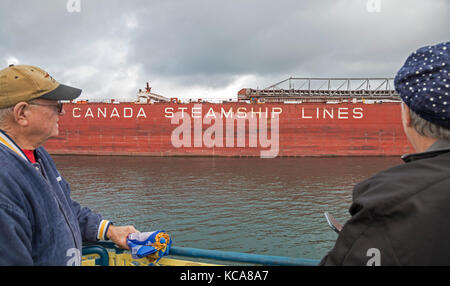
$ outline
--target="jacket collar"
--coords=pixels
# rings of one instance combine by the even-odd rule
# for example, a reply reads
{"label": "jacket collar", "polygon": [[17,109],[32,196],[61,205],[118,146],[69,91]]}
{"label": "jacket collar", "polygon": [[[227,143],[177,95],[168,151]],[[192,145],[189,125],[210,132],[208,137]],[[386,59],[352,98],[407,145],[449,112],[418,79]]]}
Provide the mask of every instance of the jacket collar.
{"label": "jacket collar", "polygon": [[401,159],[405,162],[409,162],[413,161],[427,158],[431,158],[444,153],[450,152],[450,141],[439,139],[439,140],[432,144],[426,151],[418,153],[410,154],[406,154],[401,157]]}
{"label": "jacket collar", "polygon": [[2,130],[0,128],[0,144],[5,146],[8,148],[20,157],[26,161],[31,163],[31,162],[27,157],[19,146]]}

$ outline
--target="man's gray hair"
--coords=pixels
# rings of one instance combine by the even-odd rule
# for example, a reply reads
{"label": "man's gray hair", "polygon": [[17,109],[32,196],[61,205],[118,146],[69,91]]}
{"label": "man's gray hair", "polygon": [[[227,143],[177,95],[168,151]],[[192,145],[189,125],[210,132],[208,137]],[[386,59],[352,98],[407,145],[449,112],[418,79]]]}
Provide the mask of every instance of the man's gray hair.
{"label": "man's gray hair", "polygon": [[13,105],[12,107],[8,107],[0,109],[0,127],[4,126],[6,123],[7,118],[8,118],[13,111],[14,107]]}
{"label": "man's gray hair", "polygon": [[410,109],[409,109],[411,120],[411,124],[414,129],[421,135],[423,136],[435,138],[442,139],[449,141],[450,141],[450,130],[448,129],[432,123],[422,118]]}

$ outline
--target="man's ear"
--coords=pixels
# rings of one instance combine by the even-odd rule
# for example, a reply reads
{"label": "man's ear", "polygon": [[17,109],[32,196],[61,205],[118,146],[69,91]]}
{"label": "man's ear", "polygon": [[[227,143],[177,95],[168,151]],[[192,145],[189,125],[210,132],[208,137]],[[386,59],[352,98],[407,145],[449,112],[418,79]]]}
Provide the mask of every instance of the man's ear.
{"label": "man's ear", "polygon": [[13,113],[14,121],[21,126],[25,127],[28,126],[29,122],[29,117],[28,119],[29,113],[27,109],[28,105],[26,102],[20,102],[14,106]]}
{"label": "man's ear", "polygon": [[401,113],[403,124],[407,127],[411,127],[411,121],[410,110],[408,106],[403,102],[401,102],[401,109],[402,115]]}

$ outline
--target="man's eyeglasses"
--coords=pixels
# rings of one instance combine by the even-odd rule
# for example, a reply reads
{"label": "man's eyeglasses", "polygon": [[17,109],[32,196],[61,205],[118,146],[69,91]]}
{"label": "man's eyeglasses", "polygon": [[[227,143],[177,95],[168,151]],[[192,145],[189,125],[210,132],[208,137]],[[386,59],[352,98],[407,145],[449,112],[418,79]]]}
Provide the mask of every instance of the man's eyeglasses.
{"label": "man's eyeglasses", "polygon": [[47,106],[51,106],[56,107],[59,114],[62,113],[63,107],[63,103],[59,101],[58,102],[56,105],[50,104],[41,104],[32,102],[28,102],[28,104],[32,105]]}

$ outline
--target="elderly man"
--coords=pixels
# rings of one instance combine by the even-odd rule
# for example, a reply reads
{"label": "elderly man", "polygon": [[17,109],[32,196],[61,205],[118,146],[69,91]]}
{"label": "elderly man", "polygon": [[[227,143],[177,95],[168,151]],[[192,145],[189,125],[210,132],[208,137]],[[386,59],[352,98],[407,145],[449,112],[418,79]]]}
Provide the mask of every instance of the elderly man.
{"label": "elderly man", "polygon": [[333,249],[321,261],[320,265],[450,265],[450,244],[448,240],[450,236],[450,103],[450,42],[420,48],[409,56],[395,78],[395,87],[402,100],[401,107],[401,115],[404,130],[409,141],[418,153],[402,156],[405,164],[385,170],[355,186],[353,196],[353,202],[349,211],[352,216],[343,227]]}
{"label": "elderly man", "polygon": [[126,239],[129,233],[137,232],[133,226],[114,226],[107,220],[85,207],[81,206],[70,198],[70,186],[56,168],[50,156],[41,145],[51,137],[58,135],[58,119],[65,113],[60,100],[72,100],[80,96],[81,90],[57,83],[49,74],[37,67],[23,65],[19,66],[11,66],[0,71],[0,265],[80,265],[81,259],[82,241],[92,241],[110,239],[120,247],[127,249]]}

